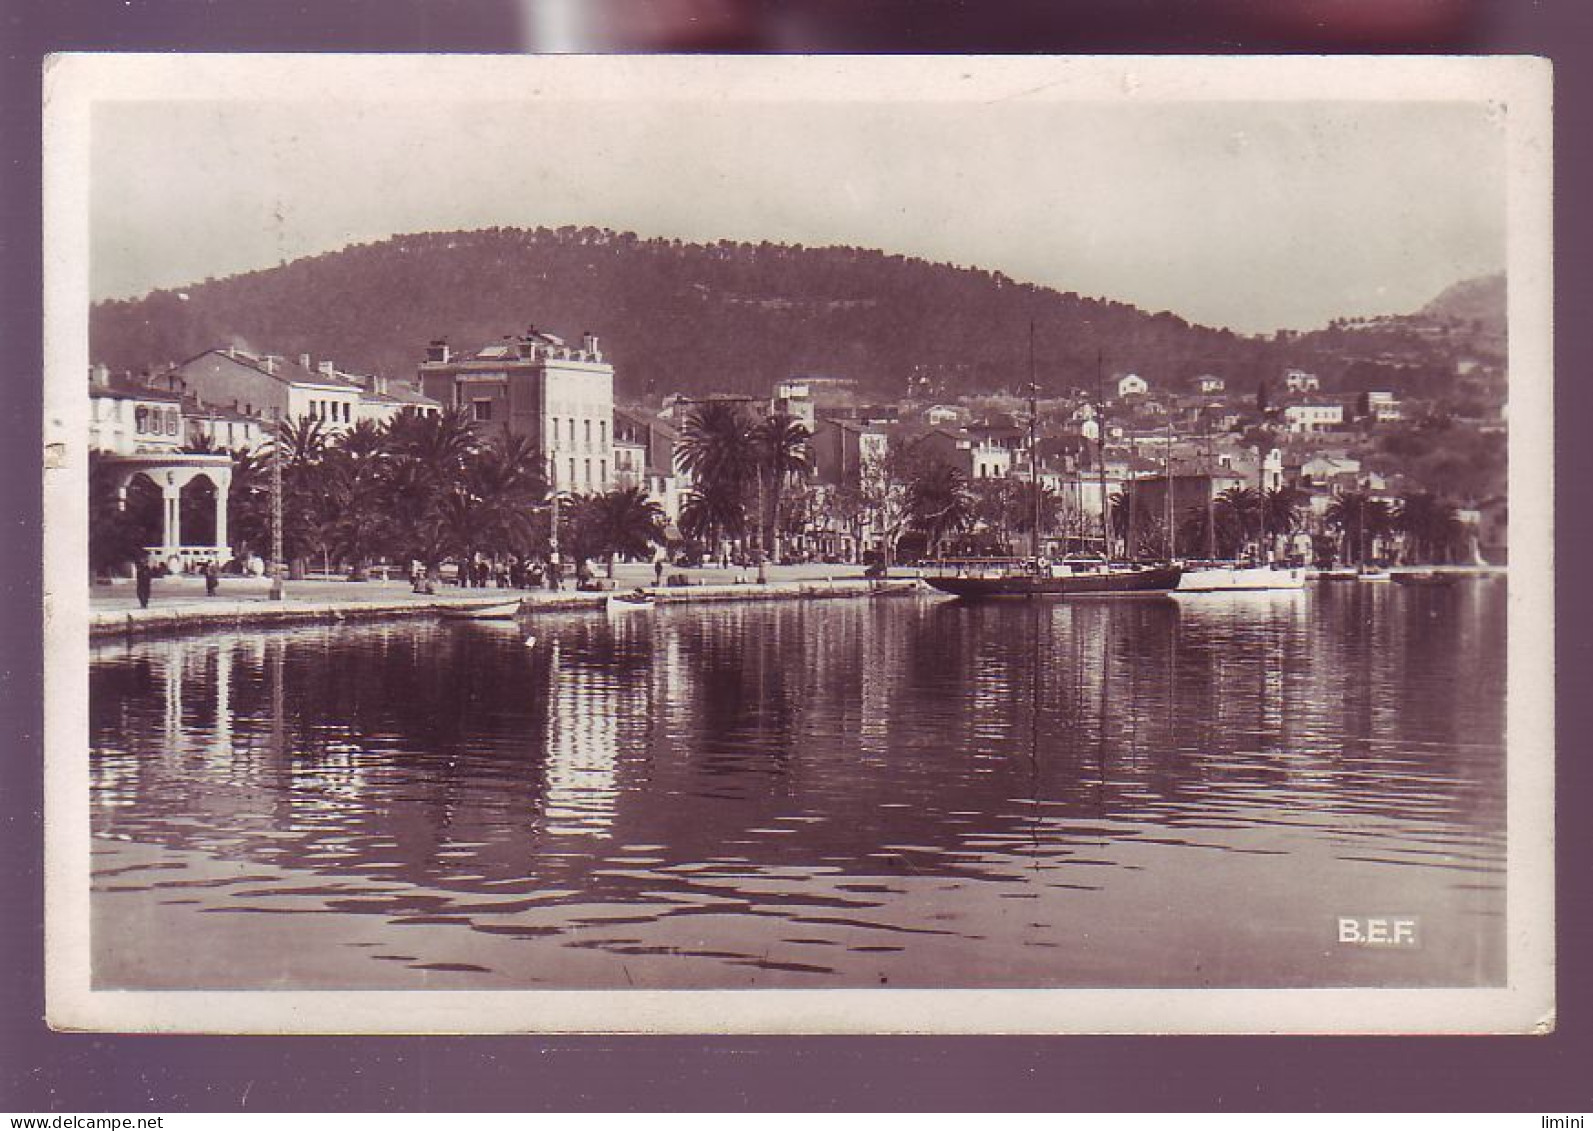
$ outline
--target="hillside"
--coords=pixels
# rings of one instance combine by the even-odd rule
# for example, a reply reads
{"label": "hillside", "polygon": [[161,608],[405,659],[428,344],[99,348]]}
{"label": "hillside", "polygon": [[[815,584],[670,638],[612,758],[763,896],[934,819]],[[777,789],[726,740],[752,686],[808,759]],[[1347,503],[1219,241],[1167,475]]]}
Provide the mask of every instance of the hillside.
{"label": "hillside", "polygon": [[1503,335],[1506,327],[1506,276],[1500,273],[1456,283],[1446,289],[1418,312],[1423,316],[1436,320],[1453,319],[1468,323],[1480,322],[1482,329],[1492,334]]}
{"label": "hillside", "polygon": [[767,390],[772,382],[797,372],[852,377],[873,394],[899,398],[916,375],[924,392],[949,394],[1015,387],[1028,379],[1028,321],[1035,320],[1036,375],[1047,390],[1094,385],[1098,350],[1107,370],[1136,370],[1157,385],[1182,384],[1204,371],[1251,383],[1280,363],[1273,344],[1187,323],[1177,316],[1017,283],[1000,274],[849,247],[809,248],[761,243],[685,244],[593,229],[568,228],[419,234],[353,247],[266,270],[95,306],[91,315],[91,354],[117,370],[163,365],[217,344],[236,344],[288,356],[306,352],[356,370],[407,375],[435,336],[466,349],[523,330],[530,321],[570,338],[588,328],[601,335],[625,394]]}

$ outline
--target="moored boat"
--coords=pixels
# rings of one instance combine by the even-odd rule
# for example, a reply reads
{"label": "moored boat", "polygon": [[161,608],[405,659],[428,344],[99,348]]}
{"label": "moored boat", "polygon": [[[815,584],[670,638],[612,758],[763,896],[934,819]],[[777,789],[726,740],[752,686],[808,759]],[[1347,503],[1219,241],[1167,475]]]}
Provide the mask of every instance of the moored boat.
{"label": "moored boat", "polygon": [[617,615],[653,608],[657,600],[653,594],[640,590],[620,594],[610,594],[606,602],[606,608],[609,613]]}
{"label": "moored boat", "polygon": [[1185,567],[1175,592],[1179,594],[1276,590],[1302,590],[1305,583],[1305,569],[1296,567],[1250,566],[1235,563],[1212,563]]}
{"label": "moored boat", "polygon": [[1358,579],[1358,575],[1356,569],[1334,569],[1330,568],[1317,571],[1316,579],[1323,582],[1352,582]]}
{"label": "moored boat", "polygon": [[488,604],[440,604],[437,611],[442,618],[454,620],[511,620],[518,616],[522,599],[516,598],[511,601],[501,601]]}
{"label": "moored boat", "polygon": [[991,559],[966,559],[942,562],[940,573],[926,573],[922,579],[933,588],[962,598],[986,598],[1006,596],[1060,596],[1165,595],[1180,583],[1181,567],[1170,565],[1135,565],[1090,561],[1086,562]]}
{"label": "moored boat", "polygon": [[1432,571],[1427,572],[1407,572],[1394,574],[1392,580],[1396,583],[1409,586],[1436,587],[1449,587],[1455,585],[1458,579],[1455,575]]}

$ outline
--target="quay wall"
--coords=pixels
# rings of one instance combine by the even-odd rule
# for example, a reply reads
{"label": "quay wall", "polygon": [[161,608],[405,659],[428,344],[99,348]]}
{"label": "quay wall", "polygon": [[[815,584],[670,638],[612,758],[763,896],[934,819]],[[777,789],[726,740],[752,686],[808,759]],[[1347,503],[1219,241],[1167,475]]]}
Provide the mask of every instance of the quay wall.
{"label": "quay wall", "polygon": [[[488,590],[462,597],[414,597],[410,599],[374,600],[347,599],[263,601],[187,600],[155,605],[151,608],[90,610],[90,640],[143,635],[167,635],[313,624],[437,617],[441,610],[504,604],[515,595]],[[661,604],[836,598],[857,598],[918,592],[924,586],[915,578],[874,581],[862,579],[818,580],[645,588]],[[603,609],[610,592],[522,593],[520,615],[529,618],[545,613]]]}

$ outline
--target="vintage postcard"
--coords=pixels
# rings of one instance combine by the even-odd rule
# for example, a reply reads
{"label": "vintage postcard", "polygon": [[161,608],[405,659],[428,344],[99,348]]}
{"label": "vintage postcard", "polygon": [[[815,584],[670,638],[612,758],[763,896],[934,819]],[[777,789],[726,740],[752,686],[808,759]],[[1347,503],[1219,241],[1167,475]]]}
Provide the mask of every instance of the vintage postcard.
{"label": "vintage postcard", "polygon": [[48,1016],[59,1029],[196,1032],[1539,1033],[1554,1028],[1550,68],[1529,58],[384,57],[57,56],[46,69],[46,488]]}

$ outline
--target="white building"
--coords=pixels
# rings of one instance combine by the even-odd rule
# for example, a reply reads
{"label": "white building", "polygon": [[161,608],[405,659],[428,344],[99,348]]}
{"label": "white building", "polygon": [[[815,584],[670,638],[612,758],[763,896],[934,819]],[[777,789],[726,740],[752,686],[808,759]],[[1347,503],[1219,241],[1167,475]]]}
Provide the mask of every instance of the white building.
{"label": "white building", "polygon": [[1285,372],[1285,384],[1288,391],[1297,393],[1315,391],[1320,390],[1320,381],[1317,376],[1297,369],[1292,369]]}
{"label": "white building", "polygon": [[1203,394],[1211,394],[1225,391],[1225,382],[1222,378],[1210,375],[1203,375],[1197,378],[1197,387],[1199,392]]}
{"label": "white building", "polygon": [[1389,422],[1401,420],[1403,416],[1401,404],[1392,392],[1382,391],[1375,391],[1367,393],[1367,404],[1369,413],[1377,422]]}
{"label": "white building", "polygon": [[1292,433],[1314,433],[1340,427],[1345,419],[1342,403],[1305,403],[1287,406],[1283,413],[1288,430]]}
{"label": "white building", "polygon": [[418,372],[422,392],[439,403],[467,409],[479,429],[524,435],[550,458],[552,480],[557,490],[586,494],[610,490],[614,482],[612,427],[614,416],[614,370],[601,351],[597,336],[586,332],[579,346],[568,345],[559,336],[531,327],[523,336],[507,338],[469,354],[455,355],[444,340],[433,341]]}
{"label": "white building", "polygon": [[1125,398],[1132,395],[1143,395],[1148,392],[1148,383],[1142,378],[1135,374],[1127,374],[1117,381],[1118,398]]}
{"label": "white building", "polygon": [[91,373],[89,411],[89,445],[92,450],[122,456],[151,453],[176,453],[188,442],[182,412],[182,397],[178,394],[125,382],[113,382],[106,367],[96,366]]}

